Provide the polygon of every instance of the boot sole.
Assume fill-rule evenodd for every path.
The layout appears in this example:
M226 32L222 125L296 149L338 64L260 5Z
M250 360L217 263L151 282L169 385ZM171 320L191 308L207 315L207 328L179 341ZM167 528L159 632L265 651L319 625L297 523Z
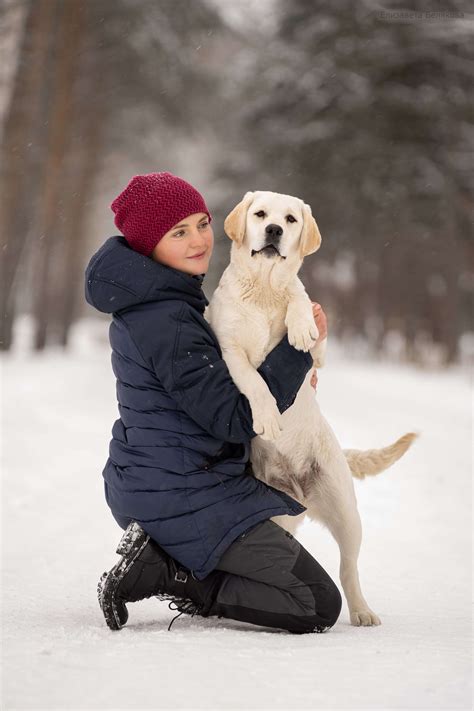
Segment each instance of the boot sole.
M104 615L106 623L111 630L119 630L126 624L128 617L125 603L121 603L125 612L125 618L123 623L120 619L116 594L117 587L137 557L146 545L150 537L136 522L132 522L125 531L115 551L123 558L108 572L103 573L98 583L97 592L99 604Z

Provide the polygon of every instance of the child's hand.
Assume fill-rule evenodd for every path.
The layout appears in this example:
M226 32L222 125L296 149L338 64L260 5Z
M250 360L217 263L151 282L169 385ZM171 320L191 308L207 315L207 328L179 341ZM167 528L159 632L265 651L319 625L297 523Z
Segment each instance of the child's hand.
M319 332L319 337L317 343L327 337L327 318L320 304L316 302L311 302L313 309L313 316L317 327Z
M313 309L313 316L317 327L319 332L319 337L317 343L327 337L327 318L320 304L316 302L311 302ZM310 383L316 392L318 379L317 372L316 368L315 368L312 375Z

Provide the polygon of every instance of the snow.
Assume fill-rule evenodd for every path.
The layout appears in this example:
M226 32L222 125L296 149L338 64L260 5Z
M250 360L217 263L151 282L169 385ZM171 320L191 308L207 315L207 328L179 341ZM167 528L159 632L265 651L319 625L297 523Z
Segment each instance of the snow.
M398 464L371 480L354 481L363 525L363 539L359 565L362 588L370 606L382 619L381 627L352 628L345 601L338 624L325 634L295 635L225 619L181 616L166 630L173 615L166 602L151 599L129 605L129 623L119 632L111 632L105 625L95 594L99 576L118 561L115 549L122 533L108 510L103 496L101 472L106 459L111 428L117 414L109 349L104 343L108 321L99 321L94 335L85 329L70 353L52 350L36 356L20 349L3 358L4 413L3 664L3 709L470 709L470 574L471 566L470 399L468 375L464 369L424 372L413 367L349 358L337 343L329 341L326 367L318 372L318 397L323 411L344 447L366 448L388 444L407 431L421 431L421 436ZM338 548L326 530L309 521L296 536L338 583Z

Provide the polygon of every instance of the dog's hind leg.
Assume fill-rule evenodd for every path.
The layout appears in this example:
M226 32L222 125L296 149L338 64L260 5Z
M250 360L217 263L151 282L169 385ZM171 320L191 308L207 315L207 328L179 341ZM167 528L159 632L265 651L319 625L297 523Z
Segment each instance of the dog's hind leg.
M285 530L294 536L297 529L300 524L303 520L306 515L306 511L303 511L302 513L295 516L285 515L280 515L272 517L270 519L279 525Z
M340 551L340 578L349 609L351 624L358 626L368 626L381 624L379 617L370 609L362 593L360 585L357 564L362 536L362 529L361 522L354 493L347 490L343 492L337 487L325 488L324 497L318 496L318 501L313 505L306 501L307 515L312 519L318 521L327 527L338 544Z

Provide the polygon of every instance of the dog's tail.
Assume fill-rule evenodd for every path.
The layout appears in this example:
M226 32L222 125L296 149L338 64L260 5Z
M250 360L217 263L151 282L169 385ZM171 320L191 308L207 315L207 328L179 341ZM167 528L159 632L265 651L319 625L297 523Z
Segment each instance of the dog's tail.
M352 449L343 449L345 455L353 477L360 479L370 476L377 475L386 469L403 456L413 442L419 435L419 433L411 432L402 436L394 443L386 447L379 449L362 450Z

